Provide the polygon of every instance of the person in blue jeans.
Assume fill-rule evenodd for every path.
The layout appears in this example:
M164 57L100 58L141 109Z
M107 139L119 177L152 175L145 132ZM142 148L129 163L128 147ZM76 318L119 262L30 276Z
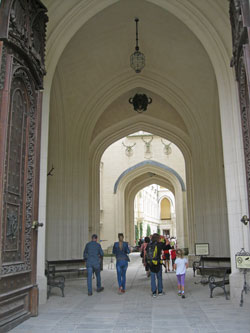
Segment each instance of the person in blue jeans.
M116 256L116 263L117 277L119 289L119 293L125 293L126 287L126 272L128 267L128 263L130 260L128 255L130 252L128 245L128 243L123 241L125 236L121 233L119 233L118 236L119 241L114 243L113 250L113 254L117 255Z
M152 236L151 242L148 244L146 254L147 261L150 269L151 283L151 287L152 295L153 297L157 297L157 290L158 292L158 296L162 296L163 294L162 272L162 263L161 256L163 247L163 243L161 242L160 241L160 235L156 233ZM157 286L156 283L156 279L157 281ZM150 254L151 251L151 256Z
M88 295L92 297L92 277L94 271L96 278L97 292L100 292L104 290L104 287L101 286L101 277L100 273L101 269L101 260L104 254L100 244L98 243L97 242L98 236L95 234L92 235L92 240L86 244L83 255L83 257L86 262L87 271L87 275Z

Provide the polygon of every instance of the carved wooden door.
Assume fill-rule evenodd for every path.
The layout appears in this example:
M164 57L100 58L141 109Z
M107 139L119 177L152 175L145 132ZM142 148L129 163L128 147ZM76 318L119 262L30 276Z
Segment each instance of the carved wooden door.
M249 0L230 0L230 16L232 31L233 51L233 55L231 63L231 66L234 66L235 70L236 79L238 83L239 98L240 104L242 128L243 139L245 160L246 170L246 174L248 197L249 213L250 211L250 106L249 102L250 90L250 46L249 42L250 32L250 7Z
M44 73L44 59L45 31L47 19L46 9L39 0L1 0L0 5L0 143L0 242L1 247L0 256L0 332L5 332L25 319L32 315L36 315L38 310L38 289L36 283L36 263L37 229L32 227L38 216L38 200L41 108L41 92Z

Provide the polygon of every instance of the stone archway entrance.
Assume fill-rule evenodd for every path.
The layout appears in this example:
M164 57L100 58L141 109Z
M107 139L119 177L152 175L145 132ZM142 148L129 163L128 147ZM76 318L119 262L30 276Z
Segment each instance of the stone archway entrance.
M47 218L49 234L54 227L58 231L58 244L54 244L56 254L69 257L73 257L81 251L81 243L87 241L89 232L96 230L99 222L98 179L100 156L107 146L121 136L129 128L136 127L139 123L144 130L163 132L161 136L179 144L187 160L187 186L190 190L187 200L191 207L190 212L197 229L192 231L202 240L211 225L215 223L216 235L228 235L228 225L230 229L231 258L234 258L234 252L239 243L249 244L240 224L236 240L234 236L239 210L246 210L246 194L240 195L245 182L236 176L242 173L242 156L237 156L242 139L239 135L239 119L235 119L235 115L238 110L237 99L233 92L235 87L233 75L228 65L230 58L230 45L228 36L227 5L214 3L208 9L205 1L189 1L184 7L182 2L140 1L126 1L126 8L122 8L122 2L104 1L101 5L94 1L90 9L83 4L72 7L68 14L60 24L73 27L67 31L52 28L50 36L48 88L45 95L45 110L50 113L49 164L56 162L59 166L56 182L52 178L48 184L48 206L41 209ZM145 40L145 52L153 56L142 75L136 76L127 69L127 60L129 55L125 52L119 53L124 47L120 43L122 34L128 51L130 43L129 18L136 7L147 21L147 13L156 13L155 17L161 18L161 33L157 29L158 25L153 21L150 27L150 32L145 28L144 36L159 36L154 49L151 51ZM154 112L141 116L131 116L126 105L128 99L139 88L151 94L154 102ZM222 243L215 240L219 252L229 252L228 236L225 236ZM66 239L63 230L67 229L71 247L63 248L63 252L59 253L60 244ZM59 51L55 52L53 42L57 36L62 43ZM163 61L155 61L153 50L164 56ZM176 44L171 38L173 30L182 41ZM95 33L95 29L104 33L102 44ZM45 237L40 241L42 254L44 253ZM68 198L79 198L80 203L72 203ZM96 69L92 62L94 58L99 65ZM76 96L72 91L72 87L78 87ZM164 69L156 66L160 63L166 65ZM47 152L44 148L45 156L44 160L47 164ZM46 176L46 167L44 167L42 177ZM78 17L77 13L84 13L84 17ZM61 7L62 12L66 11L66 5ZM119 22L111 19L111 13ZM53 211L53 207L57 207L60 212ZM96 59L93 54L103 55ZM120 54L114 59L110 57L115 54ZM89 70L94 67L98 72ZM90 42L87 36L93 36ZM187 69L192 69L191 76ZM182 54L185 59L180 62ZM112 22L112 26L104 22ZM231 264L235 273L234 263ZM109 32L104 29L109 26ZM105 59L110 59L108 65ZM230 133L236 133L234 138ZM88 53L86 58L81 56ZM72 228L68 227L69 220ZM220 26L217 22L224 22ZM45 136L47 127L45 122ZM51 244L51 237L47 242ZM48 247L48 253L52 250Z
M39 216L47 225L50 232L53 228L59 231L55 249L55 253L66 238L63 230L67 229L73 247L63 248L62 255L66 257L78 256L81 251L81 243L87 241L90 223L95 228L98 212L92 208L97 195L91 191L98 188L98 180L92 172L94 157L95 136L110 136L111 142L114 128L122 133L122 128L141 121L145 128L155 126L163 132L162 137L173 137L173 141L187 147L186 152L190 162L187 168L188 182L191 192L187 202L192 202L190 214L195 221L200 221L196 234L201 236L210 221L217 220L220 234L230 234L230 252L232 264L231 290L240 289L238 282L240 277L235 267L234 256L240 246L249 249L249 234L244 225L238 222L247 209L246 183L239 175L244 174L242 140L239 123L239 109L233 74L229 66L231 55L231 41L227 13L228 2L213 2L208 8L207 1L170 2L157 0L143 1L126 1L126 8L122 8L122 2L113 0L93 1L89 7L84 1L77 3L44 0L48 4L51 24L49 28L47 68L48 74L45 85L42 131L41 195ZM39 29L45 22L33 25L26 31L31 13L39 13L41 19L45 19L43 5L41 11L30 10L26 16L22 15L29 4L41 5L40 1L15 1L1 0L0 5L1 14L7 15L1 22L1 75L1 108L1 124L6 124L5 118L10 110L4 100L10 97L12 73L4 70L13 66L17 53L17 62L27 69L26 73L32 72L28 82L34 80L35 110L41 103L40 84L43 74L43 33ZM120 44L122 33L124 37L125 50L130 45L129 20L135 9L139 10L147 22L147 14L160 20L161 32L156 31L158 26L152 19L150 31L156 44L151 53L145 40L144 45L146 53L154 56L154 50L165 57L162 62L157 56L150 61L151 69L134 79L127 69L128 54L121 52L111 63L111 69L105 61L123 49ZM167 114L159 112L155 117L129 120L112 112L112 103L122 104L124 94L139 87L157 95L158 111L163 98L180 116L178 124L161 124ZM248 41L249 19L249 2L245 0L236 0L230 2L237 5L232 22L233 30L239 38L234 39L235 51L234 62L240 87L243 121L247 117L249 91L247 90L249 53ZM45 282L44 292L46 296L46 281L44 277L45 230L39 234L39 254L38 277ZM50 181L47 194L47 166L53 158L59 167L56 180ZM104 63L98 57L99 74L91 76L95 71L87 71L91 68L98 68L91 63L92 52L103 55ZM1 193L4 192L3 180L7 171L4 164L6 149L1 147ZM35 283L35 261L23 263L33 272L30 282ZM7 235L13 236L16 218L13 212L9 216L11 232ZM220 189L215 198L210 180ZM48 120L49 112L51 129L48 150ZM171 28L179 38L179 43L173 42ZM6 42L10 50L14 44L14 51L3 53ZM170 68L156 68L159 63L170 64ZM29 224L38 213L35 208L29 218ZM190 79L198 85L190 92ZM72 87L80 87L76 97L72 92ZM212 177L208 169L214 168L217 177ZM28 83L25 87L29 99L31 90ZM76 205L68 198L80 198ZM171 110L163 102L161 110ZM107 115L112 120L112 124L104 121ZM103 39L104 43L100 43L100 32L104 33ZM17 105L20 110L22 99L21 94ZM248 131L249 125L244 121L242 126ZM7 16L13 4L13 16ZM98 35L93 35L94 27L98 27ZM6 30L12 19L13 29ZM119 24L110 18L110 14L117 18ZM78 81L77 73L87 84ZM0 143L5 146L7 134ZM184 70L188 68L192 68L192 75ZM205 193L200 196L199 185ZM228 244L220 245L229 251ZM196 73L201 73L205 83L199 77ZM81 45L88 50L78 50ZM104 27L110 27L111 35ZM2 197L2 209L6 199ZM144 37L149 35L146 27ZM30 183L37 184L34 177ZM1 257L1 268L5 264ZM237 41L244 41L245 47ZM55 10L60 4L60 12ZM105 54L112 49L112 54ZM127 22L121 20L128 17ZM25 74L21 77L25 82ZM58 210L53 213L54 206ZM117 45L119 50L112 48ZM5 224L2 230L7 230ZM57 229L59 219L61 223ZM185 59L181 61L182 54Z

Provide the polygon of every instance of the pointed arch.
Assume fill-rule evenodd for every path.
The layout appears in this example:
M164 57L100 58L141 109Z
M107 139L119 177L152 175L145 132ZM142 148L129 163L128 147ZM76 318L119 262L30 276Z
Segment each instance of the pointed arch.
M151 160L149 161L144 161L137 164L125 170L118 178L115 183L114 188L114 195L117 191L117 189L119 184L123 177L138 168L140 168L147 165L151 166L155 166L162 169L167 171L174 175L178 180L181 186L182 191L186 191L186 187L184 182L181 176L173 169L168 166L163 164L156 161Z

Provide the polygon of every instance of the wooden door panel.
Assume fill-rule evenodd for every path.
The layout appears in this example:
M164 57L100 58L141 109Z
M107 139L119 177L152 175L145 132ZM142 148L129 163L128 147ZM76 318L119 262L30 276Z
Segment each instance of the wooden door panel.
M38 314L38 289L36 283L37 230L32 229L32 222L38 218L39 163L40 153L41 91L45 72L44 63L45 27L47 21L46 10L39 0L3 0L0 4L0 66L1 70L0 79L0 225L0 321L0 332L5 332L30 316ZM2 23L8 24L8 30Z
M6 180L4 192L5 200L4 199L3 219L4 233L2 259L3 264L10 262L24 262L24 248L23 243L24 239L25 225L26 199L25 201L26 183L27 176L25 173L27 163L26 158L28 154L27 149L29 143L27 139L27 133L29 133L28 102L26 90L23 82L19 80L14 80L12 83L11 91L10 109L7 138L6 165L5 176L6 174Z
M32 228L32 223L34 219L35 206L34 197L35 169L37 138L37 109L35 85L30 74L28 67L24 67L8 47L5 54L9 58L10 70L12 74L9 92L6 96L8 108L2 113L3 123L7 124L7 129L5 132L5 146L3 169L2 173L4 178L1 198L2 202L1 229L2 236L1 255L0 306L2 308L0 329L3 324L5 329L11 325L21 321L29 316L34 312L37 313L37 309L31 309L31 300L32 290L35 286L33 276L33 264L31 258L32 252L36 250L36 245L33 241L33 237L36 232Z
M246 171L246 175L248 198L249 212L250 210L250 107L249 103L250 89L250 45L249 41L250 35L250 9L249 0L230 0L230 17L232 32L233 56L232 55L231 65L235 70L235 75L238 85L240 107L244 150Z

